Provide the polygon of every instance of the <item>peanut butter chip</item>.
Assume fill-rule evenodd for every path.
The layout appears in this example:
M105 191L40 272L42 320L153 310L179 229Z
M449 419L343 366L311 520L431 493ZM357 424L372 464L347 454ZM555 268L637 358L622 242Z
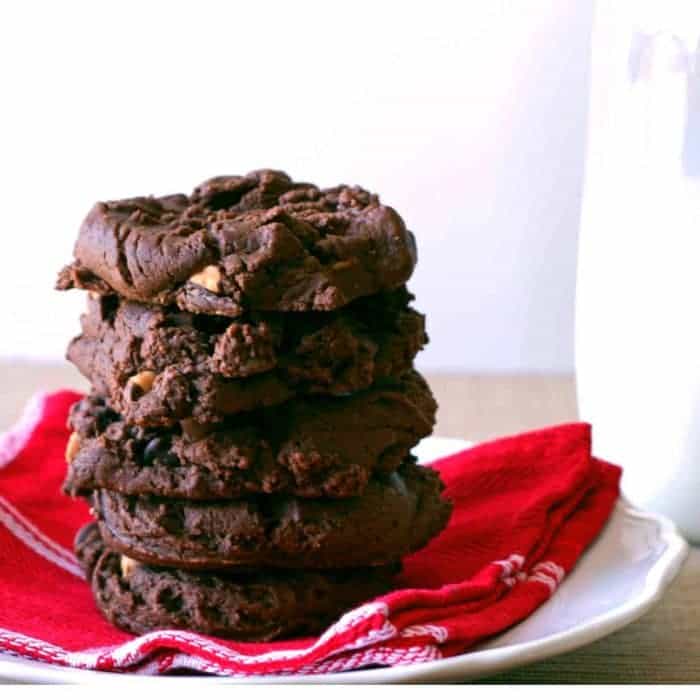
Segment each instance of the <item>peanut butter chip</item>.
M120 561L120 565L122 576L127 579L134 571L138 567L138 563L137 561L126 556L122 555Z
M65 458L68 463L72 462L78 452L80 448L80 439L77 433L73 432L70 436L67 444L65 454Z
M139 373L131 377L127 382L125 390L126 395L129 400L134 400L138 398L143 394L148 393L151 389L155 380L156 376L155 372L147 370Z
M189 281L197 285L205 288L214 294L218 294L220 290L220 285L222 278L221 272L217 266L213 265L209 265L200 272L195 274L190 277Z

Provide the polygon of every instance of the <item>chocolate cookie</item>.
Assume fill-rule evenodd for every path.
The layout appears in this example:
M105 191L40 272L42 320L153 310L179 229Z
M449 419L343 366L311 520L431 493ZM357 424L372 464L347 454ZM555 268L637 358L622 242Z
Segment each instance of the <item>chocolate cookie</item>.
M294 183L285 173L262 169L243 176L214 177L196 188L191 196L140 197L96 204L82 224L75 249L75 262L60 272L57 288L79 287L105 294L115 292L131 300L160 304L176 304L183 310L236 317L248 309L289 311L328 310L340 308L356 298L399 287L410 277L416 262L415 240L393 208L381 205L377 196L357 187L341 186L324 190L307 183Z
M440 497L443 486L436 472L408 461L397 472L370 480L362 496L343 500L305 500L292 497L266 496L235 501L198 502L142 496L129 496L106 490L95 491L91 498L103 539L109 548L147 563L186 569L209 569L262 567L285 568L347 568L383 565L395 561L422 547L445 527L451 511L451 504Z
M319 632L350 609L389 590L398 565L368 569L317 571L266 571L239 574L191 572L153 568L104 549L96 559L91 554L85 561L97 605L110 622L127 631L138 635L159 629L181 629L245 641L268 641L276 638L300 636ZM93 526L87 527L86 539L100 539Z
M318 397L295 401L263 411L241 415L224 423L206 427L187 422L170 429L149 429L127 424L97 396L89 396L74 406L69 421L74 433L68 455L69 466L65 490L74 495L101 488L128 494L145 494L201 500L238 497L247 493L283 493L306 497L343 498L360 494L373 473L389 473L397 468L420 439L431 433L437 408L429 388L419 374L412 371L399 380L387 380L366 391L343 398Z
M273 313L257 314L235 321L217 316L200 316L170 308L121 301L116 296L90 299L87 313L82 316L83 333L70 343L68 357L91 382L96 392L105 396L127 422L142 425L166 425L191 417L202 423L219 420L226 415L281 403L295 395L315 393L339 395L365 389L382 377L399 375L410 369L414 357L427 340L423 316L407 306L413 297L404 289L360 299L339 312L287 314Z

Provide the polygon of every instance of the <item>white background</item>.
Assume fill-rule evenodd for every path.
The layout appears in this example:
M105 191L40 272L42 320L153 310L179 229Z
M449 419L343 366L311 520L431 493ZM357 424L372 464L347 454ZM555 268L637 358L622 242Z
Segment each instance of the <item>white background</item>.
M432 344L420 359L422 367L479 371L571 371L573 364L573 311L577 230L583 168L592 0L539 0L397 3L234 2L4 3L0 11L2 246L0 257L0 356L60 360L84 302L81 293L59 294L51 291L57 270L68 261L79 222L95 200L139 194L187 191L208 176L272 166L325 186L349 181L377 191L402 214L419 241L420 264L411 286L428 317Z

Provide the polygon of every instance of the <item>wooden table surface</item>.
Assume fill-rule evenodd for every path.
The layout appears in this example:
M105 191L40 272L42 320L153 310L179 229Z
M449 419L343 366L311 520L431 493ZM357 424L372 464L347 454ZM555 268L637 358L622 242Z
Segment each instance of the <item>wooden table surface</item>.
M545 683L700 682L700 549L695 548L691 553L682 571L661 603L641 619L609 637L576 651L491 678L488 682ZM477 441L522 430L576 419L575 383L572 376L478 376L447 374L433 374L428 377L440 404L436 435L464 438ZM84 390L87 384L70 366L44 366L17 363L0 365L0 431L6 429L16 418L25 402L35 391L71 387Z

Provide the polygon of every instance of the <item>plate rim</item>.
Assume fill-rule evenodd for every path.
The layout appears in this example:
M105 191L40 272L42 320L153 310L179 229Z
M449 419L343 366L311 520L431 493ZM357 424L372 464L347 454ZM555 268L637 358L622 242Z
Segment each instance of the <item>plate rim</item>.
M237 678L222 676L137 676L55 666L47 664L27 665L27 659L0 652L0 681L65 683L125 680L155 681L202 682L223 684L296 683L383 683L440 680L464 670L464 680L492 675L559 655L587 645L619 630L638 619L651 609L661 598L678 573L689 553L689 546L674 523L667 516L642 510L632 505L623 494L616 503L614 512L621 516L652 523L657 527L658 539L666 545L659 558L646 573L643 588L639 593L611 611L600 613L573 628L530 641L517 643L506 646L470 651L453 657L407 666L384 667L377 669L359 669L352 672L314 675L256 676ZM439 436L432 436L429 440L454 447L461 443L463 449L471 444L463 439ZM604 529L590 548L595 547L604 534Z

